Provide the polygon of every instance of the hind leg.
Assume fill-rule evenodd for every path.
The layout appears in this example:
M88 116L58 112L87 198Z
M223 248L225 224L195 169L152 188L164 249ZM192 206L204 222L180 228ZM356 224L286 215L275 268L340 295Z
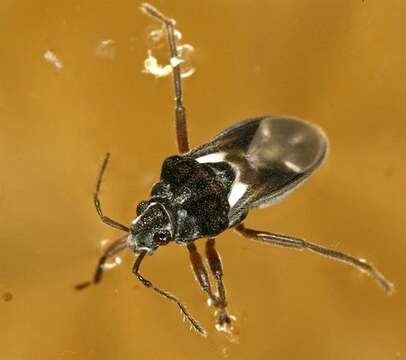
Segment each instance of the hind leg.
M366 273L380 285L389 294L393 289L393 284L386 280L384 276L364 259L354 257L332 249L308 242L304 240L288 236L245 228L244 224L240 224L234 228L242 235L247 238L274 245L293 248L297 250L304 250L306 249L324 256L336 261L339 261L345 263L354 267L361 271Z

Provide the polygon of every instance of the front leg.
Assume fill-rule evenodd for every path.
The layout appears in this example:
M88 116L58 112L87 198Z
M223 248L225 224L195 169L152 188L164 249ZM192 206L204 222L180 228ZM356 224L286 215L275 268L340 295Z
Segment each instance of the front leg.
M147 252L143 250L138 256L134 264L133 269L133 273L137 278L146 288L150 288L165 298L175 303L179 308L183 314L190 323L193 329L195 329L199 334L203 336L207 336L207 334L203 327L198 322L190 313L187 309L185 305L180 302L176 297L168 292L157 287L150 281L140 274L139 270L142 262Z
M386 280L384 276L364 259L354 257L332 249L308 242L304 240L288 236L245 228L245 227L242 223L235 227L235 230L245 237L254 240L274 245L293 248L297 250L302 250L307 249L336 261L340 261L349 265L353 266L359 270L366 273L374 279L389 295L393 289L393 284Z
M127 226L123 225L107 216L106 216L102 210L99 195L104 174L107 167L110 156L110 153L107 153L99 173L96 186L96 190L94 194L94 204L97 212L102 222L110 226L128 233L130 230Z

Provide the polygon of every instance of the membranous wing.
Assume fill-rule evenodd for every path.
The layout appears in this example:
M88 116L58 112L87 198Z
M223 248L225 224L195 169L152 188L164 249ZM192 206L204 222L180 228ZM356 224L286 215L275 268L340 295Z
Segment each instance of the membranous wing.
M231 226L238 224L250 208L269 206L292 191L314 172L321 164L326 154L327 146L327 139L321 129L303 120L287 117L267 116L244 121L222 131L210 142L190 151L191 152L187 154L201 163L213 163L225 161L231 165L235 172L236 177L228 196L230 207L229 221Z

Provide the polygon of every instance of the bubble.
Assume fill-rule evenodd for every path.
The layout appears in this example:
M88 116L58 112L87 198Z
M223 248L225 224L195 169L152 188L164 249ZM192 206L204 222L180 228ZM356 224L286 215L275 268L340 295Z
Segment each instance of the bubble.
M182 78L186 78L192 76L195 72L196 70L193 64L195 50L193 46L189 44L182 44L177 47L178 52L178 56L181 60L181 76Z
M145 32L145 41L149 49L156 50L161 49L165 47L167 47L167 35L165 27L153 24L153 25L148 26ZM176 28L174 32L176 40L178 41L182 39L182 35Z
M163 27L159 27L156 25L152 25L148 26L145 32L145 37L144 39L149 49L157 49L161 48L165 46L166 40L166 36L165 31Z

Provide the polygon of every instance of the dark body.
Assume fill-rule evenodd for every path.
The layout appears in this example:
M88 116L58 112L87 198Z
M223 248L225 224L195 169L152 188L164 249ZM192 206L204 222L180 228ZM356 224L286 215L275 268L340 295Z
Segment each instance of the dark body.
M214 237L230 227L234 227L243 221L250 208L270 205L274 201L294 188L311 174L320 164L325 156L327 144L326 139L320 129L303 121L288 117L275 117L265 116L241 122L223 131L211 141L183 155L171 156L164 161L161 172L161 180L152 188L150 200L141 202L138 208L138 215L131 228L136 240L138 248L150 249L154 247L153 239L149 234L165 229L170 232L170 238L179 244L186 244L196 239L206 237Z

